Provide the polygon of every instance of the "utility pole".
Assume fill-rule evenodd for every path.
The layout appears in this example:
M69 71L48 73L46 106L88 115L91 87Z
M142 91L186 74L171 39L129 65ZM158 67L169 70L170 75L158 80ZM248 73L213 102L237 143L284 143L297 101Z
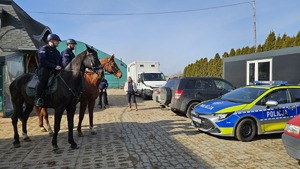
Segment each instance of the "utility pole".
M256 51L256 1L254 0L253 2L253 6L254 16L253 14L254 20L254 43L255 53Z
M248 2L252 7L253 8L253 12L254 24L254 43L255 53L256 51L256 0L251 1L253 2Z

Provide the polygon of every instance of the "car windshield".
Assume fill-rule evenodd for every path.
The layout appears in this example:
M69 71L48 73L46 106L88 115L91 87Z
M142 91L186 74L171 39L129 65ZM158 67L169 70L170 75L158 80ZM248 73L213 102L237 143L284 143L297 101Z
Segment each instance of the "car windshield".
M165 78L163 73L145 73L143 74L144 78L143 76L144 81L165 81Z
M255 88L245 87L241 87L223 95L222 97L221 95L221 99L224 100L240 103L245 103L247 104L252 102L253 101L267 90L268 89L260 88Z

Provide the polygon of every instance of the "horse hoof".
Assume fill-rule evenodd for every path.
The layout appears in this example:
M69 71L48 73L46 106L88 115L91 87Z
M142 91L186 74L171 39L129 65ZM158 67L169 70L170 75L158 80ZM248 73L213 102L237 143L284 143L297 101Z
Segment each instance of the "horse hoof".
M53 132L49 132L49 136L51 137L55 134Z
M77 135L79 137L84 137L83 133L82 132L78 132Z
M53 153L57 154L61 154L62 152L59 148L57 149L53 149L53 151L52 149Z
M91 135L96 135L98 133L95 131L91 131Z
M61 152L61 151L58 146L53 146L53 150L52 151L56 154L60 154Z
M28 142L32 141L29 137L25 137L23 140L26 142Z
M14 144L13 142L14 148L18 148L22 146L21 145L19 142L17 143L14 142Z
M42 127L41 128L41 132L47 132L46 128Z
M79 149L78 145L75 143L73 145L72 143L70 147L72 147L70 148L74 150L75 149Z

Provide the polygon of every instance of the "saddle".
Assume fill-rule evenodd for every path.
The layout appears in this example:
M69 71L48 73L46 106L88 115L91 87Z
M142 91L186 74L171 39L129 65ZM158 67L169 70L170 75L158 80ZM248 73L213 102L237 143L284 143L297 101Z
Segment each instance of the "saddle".
M28 83L26 87L26 94L29 96L35 96L36 94L36 87L39 81L38 77L35 73L32 78ZM45 94L48 95L52 94L53 93L57 90L57 76L54 74L53 74L49 77L48 82L47 89L45 90Z

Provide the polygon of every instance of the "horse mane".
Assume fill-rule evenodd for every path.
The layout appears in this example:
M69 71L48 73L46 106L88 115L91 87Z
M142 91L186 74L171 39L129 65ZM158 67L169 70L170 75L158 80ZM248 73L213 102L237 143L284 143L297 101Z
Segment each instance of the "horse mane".
M79 66L79 62L80 64L84 59L85 56L89 53L96 53L96 51L92 48L91 48L86 45L86 47L87 49L78 54L65 68L65 70L73 70L78 71L82 68Z

